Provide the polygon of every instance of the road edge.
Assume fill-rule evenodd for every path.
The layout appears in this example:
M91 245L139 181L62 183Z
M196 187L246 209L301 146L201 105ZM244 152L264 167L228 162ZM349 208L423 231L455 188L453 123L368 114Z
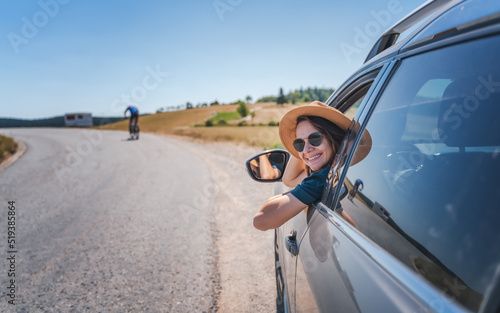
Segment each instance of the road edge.
M11 156L0 164L0 172L1 172L9 167L13 164L26 152L27 148L26 144L24 142L16 140L17 144L18 144L18 148L15 154Z

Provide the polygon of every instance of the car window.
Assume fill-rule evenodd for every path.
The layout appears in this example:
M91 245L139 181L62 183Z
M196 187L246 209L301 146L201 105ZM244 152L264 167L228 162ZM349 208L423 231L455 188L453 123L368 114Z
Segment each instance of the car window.
M349 119L353 119L358 110L360 106L360 105L364 99L366 94L366 90L360 97L361 98L356 99L353 105L345 112L344 113Z
M500 269L500 226L500 211L497 206L500 201L500 122L500 62L496 61L500 52L500 37L496 36L445 48L403 60L382 94L365 127L372 140L370 152L362 161L347 168L337 165L333 176L338 177L346 170L341 200L334 210L355 228L443 292L448 299L453 299L474 312L478 310ZM353 130L345 139L336 162L341 165L357 133ZM343 187L333 183L334 189Z

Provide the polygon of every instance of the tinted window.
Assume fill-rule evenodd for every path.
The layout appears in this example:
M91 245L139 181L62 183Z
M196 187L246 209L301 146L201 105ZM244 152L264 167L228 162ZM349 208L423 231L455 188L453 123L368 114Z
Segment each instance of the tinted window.
M493 37L442 49L413 57L403 61L382 95L366 126L372 138L372 147L367 157L347 170L345 183L349 192L340 202L343 214L356 228L453 299L474 311L478 310L491 284L500 271L500 182L500 64L497 60L500 53L500 37ZM343 147L350 146L345 141Z

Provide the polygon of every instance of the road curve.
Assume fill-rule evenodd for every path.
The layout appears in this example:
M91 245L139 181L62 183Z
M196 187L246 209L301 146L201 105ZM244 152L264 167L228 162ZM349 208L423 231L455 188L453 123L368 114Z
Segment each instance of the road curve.
M126 132L73 129L1 129L1 133L26 143L27 151L17 162L0 172L0 250L2 255L0 281L5 290L10 283L7 238L8 201L15 201L16 227L15 265L16 307L8 304L8 298L3 291L0 312L81 312L85 311L106 312L242 312L271 311L274 306L274 286L271 232L261 233L251 228L251 218L262 201L271 194L272 186L252 182L244 173L243 162L254 150L225 144L201 145L173 138L145 134L137 141L130 141Z

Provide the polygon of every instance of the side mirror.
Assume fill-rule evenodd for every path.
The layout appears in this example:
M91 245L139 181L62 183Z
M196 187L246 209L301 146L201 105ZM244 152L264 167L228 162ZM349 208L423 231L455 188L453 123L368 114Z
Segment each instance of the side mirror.
M288 161L290 157L289 153L285 150L277 149L272 150L268 150L255 155L250 158L246 161L246 166L249 174L251 178L257 181L262 182L274 182L281 181L285 169Z

